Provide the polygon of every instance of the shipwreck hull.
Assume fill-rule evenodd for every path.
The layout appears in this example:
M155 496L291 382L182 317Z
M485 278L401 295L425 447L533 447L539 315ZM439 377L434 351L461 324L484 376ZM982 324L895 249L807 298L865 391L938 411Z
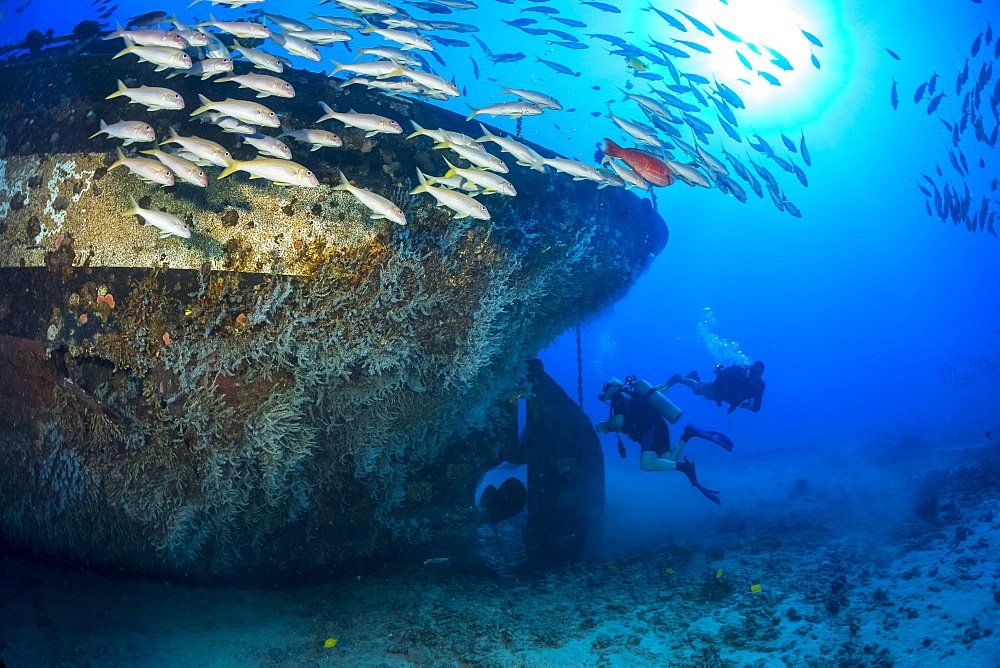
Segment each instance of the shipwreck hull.
M321 180L320 188L289 188L237 174L201 189L184 183L167 188L145 184L123 169L108 170L117 141L94 138L99 120L145 120L164 138L169 126L225 144L238 159L255 155L214 127L189 119L186 111L149 113L120 99L104 100L118 78L174 88L191 102L199 92L220 100L220 84L180 78L166 81L149 69L95 54L6 68L0 80L0 460L0 536L9 547L55 560L165 577L293 573L323 565L357 568L373 555L434 553L472 541L479 521L471 502L476 480L514 445L514 398L525 391L525 362L562 331L617 301L666 243L666 225L647 202L627 192L509 165L517 197L485 196L493 220L456 219L427 196L410 196L417 169L441 175L446 165L427 139L343 131L344 148L294 152ZM371 94L354 87L339 91L321 74L286 71L298 98L266 101L291 127L314 127L320 99L335 107L478 135L478 127L447 111L416 101ZM408 226L375 219L346 192L331 190L340 168L357 185L386 196L405 210ZM158 239L157 231L122 215L132 195L144 207L165 210L189 221L192 239Z

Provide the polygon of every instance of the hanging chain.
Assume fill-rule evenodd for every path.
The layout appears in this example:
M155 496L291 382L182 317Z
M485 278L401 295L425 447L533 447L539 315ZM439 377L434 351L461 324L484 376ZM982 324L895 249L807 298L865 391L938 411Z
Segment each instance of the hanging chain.
M583 372L582 347L581 338L581 328L579 323L575 326L576 334L576 343L578 375L578 400L580 408L583 409L584 401Z

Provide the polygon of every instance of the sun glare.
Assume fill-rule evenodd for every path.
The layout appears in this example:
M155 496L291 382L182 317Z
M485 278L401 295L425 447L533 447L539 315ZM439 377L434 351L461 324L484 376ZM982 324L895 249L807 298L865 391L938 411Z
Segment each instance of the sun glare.
M800 29L808 30L822 39L822 28L812 13L809 5L801 0L729 0L726 5L717 0L696 0L682 10L706 25L715 35L710 36L699 30L683 17L674 13L689 28L686 33L680 32L661 22L652 37L692 53L693 58L674 60L680 68L714 76L734 89L746 102L749 110L760 112L776 107L798 106L807 90L812 89L819 73L810 58L816 57L822 66L823 49L812 44ZM709 54L700 53L673 39L695 42L711 50Z

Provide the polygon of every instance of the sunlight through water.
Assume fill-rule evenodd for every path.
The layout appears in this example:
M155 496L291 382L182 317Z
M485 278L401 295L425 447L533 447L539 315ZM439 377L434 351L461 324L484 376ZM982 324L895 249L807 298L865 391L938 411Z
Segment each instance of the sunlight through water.
M746 103L747 109L743 118L758 131L793 130L804 121L816 117L841 87L845 76L842 64L845 55L842 49L834 52L827 47L840 42L838 34L843 28L836 16L841 11L838 7L787 0L731 0L727 5L715 0L699 0L679 6L672 14L688 28L687 32L678 31L659 18L648 23L650 37L691 53L691 58L678 58L673 61L681 71L697 71L716 78L734 89ZM714 35L707 34L678 12L688 14L704 24ZM818 37L824 47L815 45L802 33L803 28ZM705 54L683 42L694 43L712 51ZM813 62L813 57L820 64L819 70ZM655 5L665 11L668 5Z

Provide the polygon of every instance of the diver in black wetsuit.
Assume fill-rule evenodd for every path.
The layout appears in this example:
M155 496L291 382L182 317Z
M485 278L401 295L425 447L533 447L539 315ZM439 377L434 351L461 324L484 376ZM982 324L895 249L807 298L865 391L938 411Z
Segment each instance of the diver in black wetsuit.
M750 365L733 365L726 367L718 364L715 369L716 378L712 381L702 382L696 370L683 377L675 373L666 383L667 388L679 383L690 387L696 395L700 395L720 406L725 402L729 403L728 413L732 413L741 407L754 412L759 412L765 385L762 376L764 369L764 362L757 361Z
M640 469L648 471L678 471L684 473L692 484L710 500L720 505L719 491L705 488L697 480L694 462L687 460L679 461L688 441L696 437L711 441L732 452L733 443L721 433L699 429L688 424L676 445L671 450L668 424L657 405L666 399L656 388L630 377L624 385L614 380L606 384L600 399L611 404L611 416L608 421L599 423L594 427L601 433L617 432L624 433L631 439L641 444ZM671 421L675 423L682 413L671 404L674 413ZM624 448L619 438L619 453L624 457ZM635 386L639 383L645 391L638 391Z

